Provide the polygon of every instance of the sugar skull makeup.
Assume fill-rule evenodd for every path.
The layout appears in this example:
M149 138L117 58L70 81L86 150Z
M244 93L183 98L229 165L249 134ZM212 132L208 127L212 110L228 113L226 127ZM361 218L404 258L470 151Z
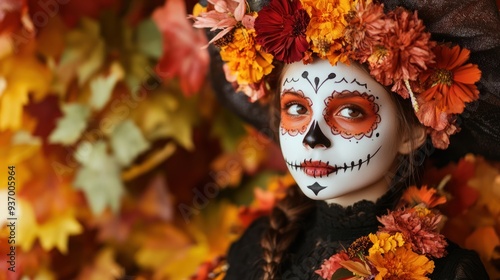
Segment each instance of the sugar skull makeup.
M318 60L311 64L305 65L301 62L296 62L285 67L281 82L280 105L281 109L280 134L281 149L289 170L303 192L312 199L323 200L338 198L377 184L388 184L386 175L392 166L397 154L398 134L397 109L388 92L357 64L347 65L340 63L333 67L327 60ZM359 193L359 200L363 199L363 193Z

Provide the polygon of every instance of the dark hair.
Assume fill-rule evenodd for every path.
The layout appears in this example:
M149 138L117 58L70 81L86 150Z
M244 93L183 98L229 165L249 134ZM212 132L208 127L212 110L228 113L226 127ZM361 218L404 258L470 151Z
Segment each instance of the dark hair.
M306 197L298 187L298 185L290 188L286 197L275 206L269 218L269 226L263 235L261 241L261 245L263 249L263 279L268 280L276 279L280 263L282 262L286 252L295 239L300 230L300 223L314 207L314 201ZM391 185L396 203L403 190L411 184L418 184L420 176L418 170L421 161L416 160L416 156L428 155L427 149L423 152L417 149L416 145L413 140L411 143L413 152L407 155L400 155L396 160L397 164ZM413 129L421 125L416 116L409 100L401 98L398 94L390 94L391 98L396 105L398 113L398 131L400 135L407 135L409 138L413 133ZM278 139L280 115L279 89L280 87L281 75L274 75L278 78L269 84L274 93L271 109L271 126L275 132L276 139ZM283 66L278 70L282 72ZM388 93L392 92L387 88Z

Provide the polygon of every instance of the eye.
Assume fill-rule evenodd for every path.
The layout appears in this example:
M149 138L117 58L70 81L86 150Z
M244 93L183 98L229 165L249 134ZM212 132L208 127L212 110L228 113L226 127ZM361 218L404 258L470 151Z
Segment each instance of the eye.
M364 116L363 110L359 108L356 106L347 106L343 108L336 114L339 116L350 119L356 119L363 118Z
M308 112L307 108L297 103L293 103L291 104L287 104L286 106L286 110L287 114L295 116L304 115L308 113Z

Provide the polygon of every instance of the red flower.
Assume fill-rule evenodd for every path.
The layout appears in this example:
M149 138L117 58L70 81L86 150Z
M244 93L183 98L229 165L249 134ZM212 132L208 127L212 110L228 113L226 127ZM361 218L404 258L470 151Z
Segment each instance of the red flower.
M324 260L324 261L319 269L315 270L315 273L319 275L324 279L331 279L334 273L339 269L343 267L341 263L349 260L349 257L345 251L342 251L332 256L328 259Z
M385 227L379 229L383 232L387 232L393 234L399 231L403 236L405 241L411 245L413 251L420 254L424 254L438 258L443 257L446 253L445 249L447 245L447 243L443 235L438 233L436 230L438 225L441 220L442 216L430 214L423 217L413 208L408 210L397 210L378 218L379 222Z
M305 34L310 18L306 11L302 9L300 2L296 0L292 1L288 0L272 0L269 5L265 6L260 12L255 21L254 27L257 33L256 40L265 50L265 51L274 55L277 60L287 63L291 63L301 60L309 47Z

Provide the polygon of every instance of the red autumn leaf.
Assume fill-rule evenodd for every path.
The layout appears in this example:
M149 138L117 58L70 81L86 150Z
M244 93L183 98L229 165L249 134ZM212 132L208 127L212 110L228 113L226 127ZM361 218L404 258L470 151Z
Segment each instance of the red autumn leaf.
M468 181L475 175L475 167L474 162L470 161L463 157L457 164L451 164L441 169L429 169L426 172L426 178L424 180L427 184L437 186L442 179L447 175L451 175L451 179L444 188L451 196L444 209L443 208L443 213L450 218L459 215L469 208L477 201L479 194L477 190L469 186Z
M160 31L163 37L163 55L155 69L159 76L165 79L179 78L181 89L186 96L190 96L199 91L205 80L208 68L209 56L207 49L202 49L208 42L203 31L194 29L191 22L187 18L186 6L183 0L168 0L163 7L156 9L152 16Z
M29 103L24 107L25 111L29 113L33 117L38 120L39 120L33 133L34 136L38 136L44 139L46 139L55 128L56 127L57 119L62 116L62 111L60 110L58 98L56 95L49 95L39 102L35 102L31 99Z
M71 27L75 26L81 18L85 17L96 18L105 10L113 10L118 11L122 1L116 0L83 1L70 1L66 0L50 1L28 0L31 17L36 28L41 28L45 27L50 19L58 15L61 16L66 24Z

